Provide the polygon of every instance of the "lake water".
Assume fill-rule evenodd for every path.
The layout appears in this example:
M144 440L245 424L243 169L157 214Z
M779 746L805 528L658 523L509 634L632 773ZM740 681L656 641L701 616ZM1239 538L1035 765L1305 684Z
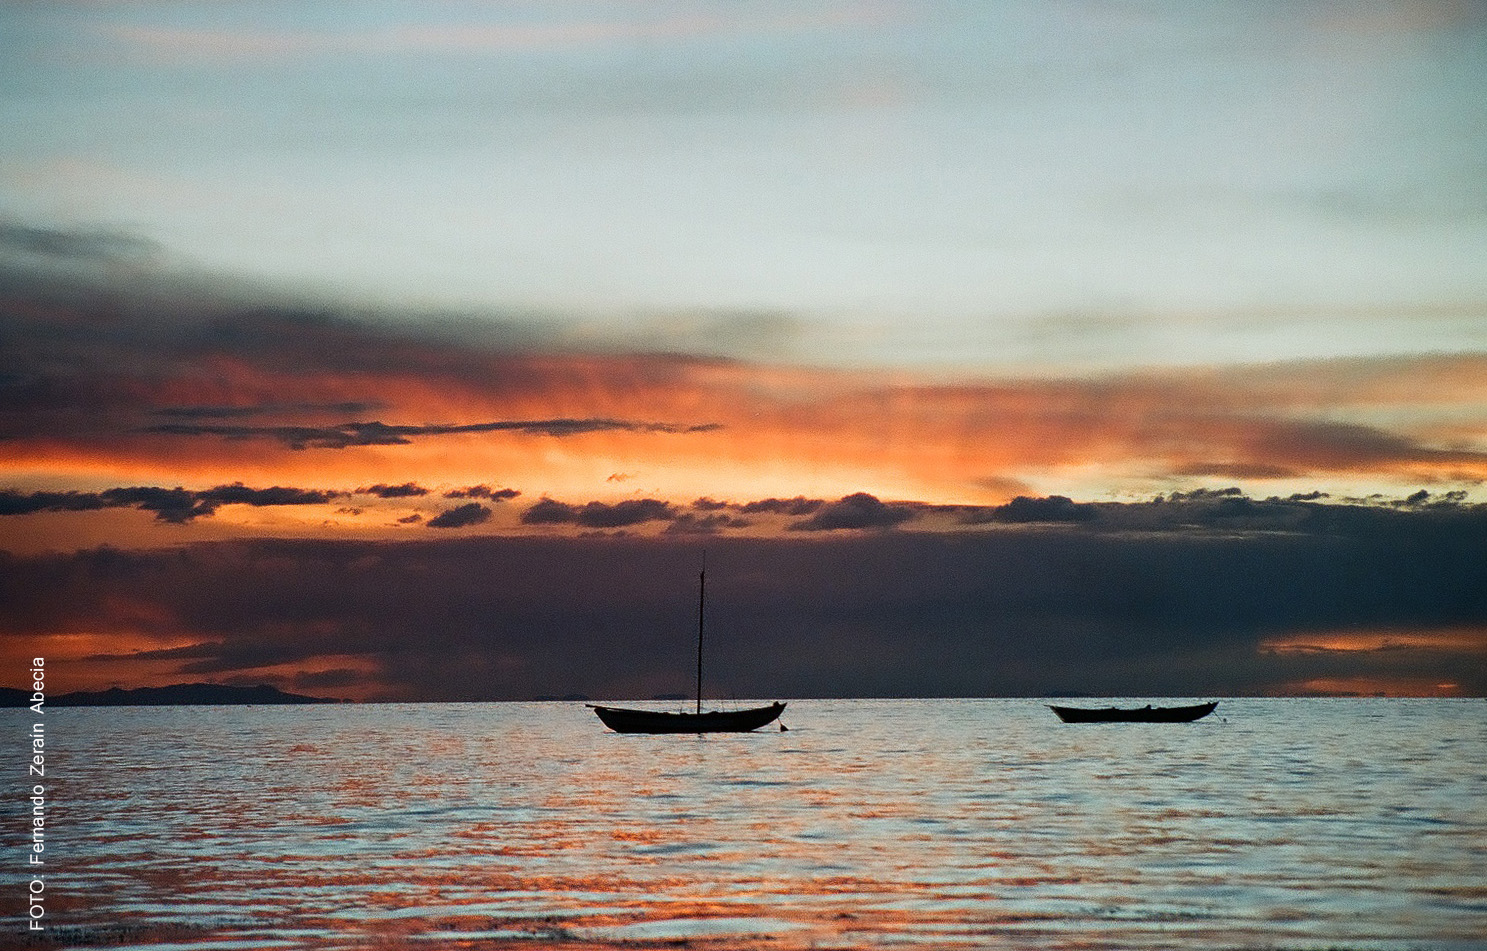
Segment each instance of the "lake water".
M1480 700L1234 699L1197 724L1063 725L1037 700L793 701L782 719L790 731L708 736L629 736L610 733L579 703L190 708L50 709L47 714L47 935L59 945L185 948L1038 948L1487 948L1487 704ZM6 808L4 944L25 934L22 809ZM23 709L3 713L17 748L36 719ZM31 782L11 767L12 800L22 801Z

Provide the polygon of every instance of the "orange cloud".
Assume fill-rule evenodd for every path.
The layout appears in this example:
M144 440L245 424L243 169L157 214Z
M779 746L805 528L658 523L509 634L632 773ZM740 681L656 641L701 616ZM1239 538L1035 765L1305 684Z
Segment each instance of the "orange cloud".
M1462 695L1463 689L1458 677L1442 676L1441 672L1465 664L1480 669L1487 665L1487 629L1466 627L1432 630L1345 631L1292 634L1267 638L1259 644L1259 652L1302 661L1335 662L1355 669L1354 673L1317 676L1277 685L1271 692L1280 695L1394 696L1446 697Z
M828 370L661 354L584 353L504 348L500 327L468 327L444 334L289 310L221 308L217 314L172 317L170 307L112 316L105 305L62 305L15 292L14 359L28 374L0 415L8 452L0 462L0 487L95 489L110 486L294 485L328 490L407 480L431 487L493 483L518 489L530 500L546 495L577 500L647 496L668 499L872 495L934 503L997 503L1013 494L1144 495L1212 480L1259 482L1276 495L1318 489L1339 494L1471 485L1487 478L1487 435L1476 410L1487 401L1487 354L1107 374L1091 378L942 380L883 370Z
M1067 473L1112 487L1150 476L1307 480L1347 485L1359 479L1428 484L1487 477L1487 455L1475 448L1438 446L1404 433L1319 417L1301 419L1253 394L1243 411L1186 378L943 386L907 384L871 374L828 373L629 357L491 358L487 382L436 370L427 376L306 374L288 377L238 366L218 386L148 393L148 404L252 409L292 400L327 403L374 394L384 407L349 419L347 414L266 412L250 425L163 428L154 416L104 432L43 431L24 437L1 465L15 480L42 473L89 481L284 482L329 487L391 479L447 484L494 480L536 494L590 496L628 487L678 500L713 494L744 498L801 494L838 496L865 489L883 496L938 502L1004 502L995 485L1029 485L1064 492ZM295 448L272 428L321 431L350 424L408 430L383 445ZM532 424L548 420L601 420L615 424L562 435Z
M120 631L82 631L49 633L28 638L0 637L0 663L17 670L29 665L31 657L38 653L46 657L48 672L48 694L52 696L78 690L102 690L114 686L163 686L182 681L176 674L179 662L140 657L141 652L188 645L190 638L161 638L124 629Z
M1411 650L1482 654L1487 655L1487 630L1471 629L1457 629L1440 631L1369 631L1293 634L1268 638L1261 643L1261 650L1283 654L1319 654L1332 652L1361 653Z
M1452 682L1440 682L1435 678L1376 676L1319 678L1280 685L1270 691L1271 695L1280 696L1449 697L1462 695L1460 685Z

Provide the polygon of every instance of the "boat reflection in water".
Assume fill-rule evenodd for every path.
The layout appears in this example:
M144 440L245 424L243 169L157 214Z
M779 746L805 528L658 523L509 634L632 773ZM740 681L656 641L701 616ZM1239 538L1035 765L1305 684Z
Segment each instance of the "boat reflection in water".
M1064 723L1117 722L1157 722L1166 723L1189 722L1202 718L1213 712L1217 705L1216 701L1196 705L1169 707L1118 708L1090 709L1048 705Z

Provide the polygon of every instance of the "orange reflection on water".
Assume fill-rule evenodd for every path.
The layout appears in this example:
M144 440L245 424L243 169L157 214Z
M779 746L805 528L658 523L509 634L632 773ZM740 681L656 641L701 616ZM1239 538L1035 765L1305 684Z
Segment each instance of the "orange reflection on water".
M1174 729L1068 729L1035 702L800 702L792 732L709 737L634 737L607 733L580 704L471 704L197 711L77 711L68 725L74 752L68 819L76 844L74 922L92 944L120 926L164 944L188 934L198 947L264 945L289 932L315 948L411 947L636 948L1038 948L1311 945L1362 917L1372 936L1421 936L1410 909L1427 900L1443 940L1474 924L1471 886L1458 884L1477 820L1456 800L1472 744L1443 745L1440 728L1454 711L1416 707L1386 738L1400 754L1374 770L1364 754L1377 741L1348 730L1347 702L1227 701L1228 716ZM1400 837L1419 822L1435 838L1428 853L1401 859ZM1424 900L1395 881L1412 873L1433 884Z

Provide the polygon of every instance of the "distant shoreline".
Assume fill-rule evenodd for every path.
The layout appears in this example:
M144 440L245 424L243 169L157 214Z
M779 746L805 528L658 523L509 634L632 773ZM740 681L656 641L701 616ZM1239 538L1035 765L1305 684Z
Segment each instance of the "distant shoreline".
M243 686L196 683L126 689L116 687L103 691L77 691L46 698L45 705L57 707L158 706L198 706L372 704L407 702L454 703L510 702L514 703L587 701L592 698L582 694L540 695L526 699L506 700L421 701L359 700L319 697L285 692L269 685ZM1082 701L1159 699L1155 696L1127 697L1061 692L1039 696L935 697L866 698L830 697L807 698L822 700L875 699L933 699L1078 700ZM1472 697L1418 697L1355 693L1325 694L1290 694L1284 697L1247 697L1243 699L1487 699ZM25 690L0 687L0 709L30 707L34 696ZM690 699L680 695L625 699L625 702L661 702Z
M126 689L116 687L103 691L77 691L46 698L45 704L58 707L97 706L178 706L201 705L294 705L340 703L344 701L285 692L269 685L241 686L196 683ZM26 691L13 688L0 688L0 708L30 707L34 697Z

